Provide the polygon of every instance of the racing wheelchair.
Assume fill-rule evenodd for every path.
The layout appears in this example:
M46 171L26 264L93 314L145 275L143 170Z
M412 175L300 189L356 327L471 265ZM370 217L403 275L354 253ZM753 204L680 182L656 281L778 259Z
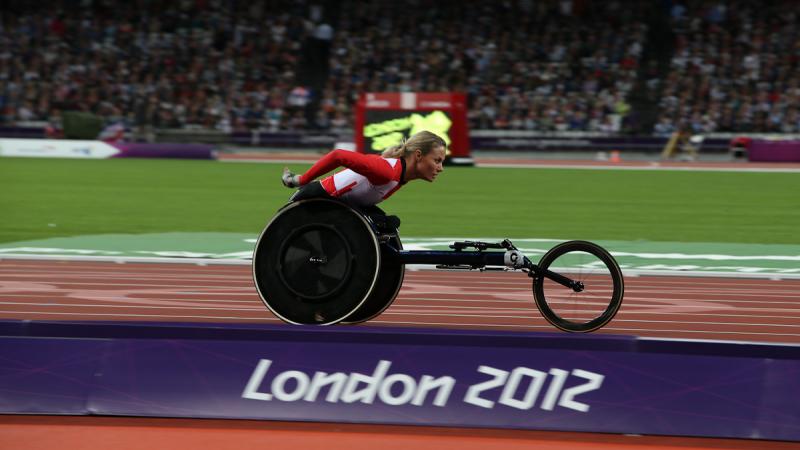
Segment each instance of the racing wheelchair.
M469 241L454 242L448 250L404 250L398 233L399 219L386 215L376 207L369 211L359 210L335 199L316 198L291 202L281 208L262 231L256 244L252 264L254 280L261 300L279 318L287 323L311 325L353 324L367 321L381 314L395 300L403 282L406 264L434 265L438 269L463 270L517 270L532 278L533 297L542 317L559 329L571 332L589 332L599 329L611 321L621 306L624 290L623 275L614 258L602 247L588 241L569 241L554 246L535 264L507 239L497 243Z

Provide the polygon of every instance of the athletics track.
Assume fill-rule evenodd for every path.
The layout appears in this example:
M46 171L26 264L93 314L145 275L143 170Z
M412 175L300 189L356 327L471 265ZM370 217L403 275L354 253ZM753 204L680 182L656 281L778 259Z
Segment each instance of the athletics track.
M376 448L395 449L416 447L421 450L445 447L465 449L491 448L570 449L783 449L796 448L796 443L596 434L387 426L215 420L79 417L1 416L0 421L0 448L34 449L59 447L63 450L104 447L127 449L152 447L182 449L197 448L232 449L266 444L273 448L334 449ZM67 260L31 260L1 259L0 264L0 319L278 323L257 298L248 266L99 262ZM800 280L659 276L627 277L625 303L614 321L598 333L674 339L701 339L800 344ZM385 327L438 327L530 331L554 331L541 317L533 304L529 279L517 273L422 271L408 271L396 302L369 325ZM800 165L765 166L717 165L694 165L695 170L717 169L800 170ZM487 165L502 164L582 167L573 161L503 161L482 161ZM654 167L646 163L626 163L631 167ZM584 167L609 166L592 162Z
M380 444L384 448L466 448L605 449L731 448L790 449L794 444L777 442L620 436L614 435L327 424L169 419L120 419L89 417L60 418L7 416L0 418L0 438L17 448L51 448L57 442L63 450L113 445L117 449L138 448L159 443L174 448L239 448L266 442L281 448L372 448ZM63 261L34 261L6 259L0 262L0 319L278 323L256 296L248 266ZM800 340L800 280L640 276L627 278L625 304L613 322L597 333L622 334L662 338L731 340L799 344ZM422 271L409 271L395 303L369 325L386 327L405 326L532 331L554 331L542 318L531 301L530 280L518 273Z

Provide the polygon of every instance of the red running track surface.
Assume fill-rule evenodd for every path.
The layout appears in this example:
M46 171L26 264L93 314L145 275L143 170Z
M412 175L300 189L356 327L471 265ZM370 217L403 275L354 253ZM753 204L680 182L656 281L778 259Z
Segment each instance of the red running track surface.
M254 287L249 266L135 263L108 263L77 261L0 260L0 319L151 321L281 323L262 304ZM664 338L729 340L799 344L800 337L800 280L781 280L722 278L627 276L624 302L617 317L598 333ZM397 301L380 316L369 322L371 326L436 327L525 331L558 331L542 319L533 301L530 279L520 272L459 272L423 270L408 271Z

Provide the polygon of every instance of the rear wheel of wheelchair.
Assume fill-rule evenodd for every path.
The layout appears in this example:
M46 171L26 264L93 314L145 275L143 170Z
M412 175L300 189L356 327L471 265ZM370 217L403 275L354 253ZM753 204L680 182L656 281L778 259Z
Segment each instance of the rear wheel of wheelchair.
M367 220L360 214L341 202L325 199L311 199L292 203L281 209L263 230L257 242L253 258L253 276L259 295L267 307L283 321L296 324L327 325L337 323L355 312L371 294L377 281L381 263L378 241Z
M398 295L404 279L405 267L391 250L402 251L402 244L396 232L388 241L381 244L380 269L376 286L365 302L352 314L342 321L343 324L355 324L365 322L378 316L382 313L391 305Z

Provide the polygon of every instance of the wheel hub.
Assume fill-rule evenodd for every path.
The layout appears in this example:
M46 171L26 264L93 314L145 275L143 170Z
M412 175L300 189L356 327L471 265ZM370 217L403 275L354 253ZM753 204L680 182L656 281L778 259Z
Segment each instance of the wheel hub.
M324 224L310 224L297 229L287 237L280 249L282 263L278 267L279 276L287 289L301 301L316 301L325 299L337 293L350 278L352 254L346 239L334 227Z

